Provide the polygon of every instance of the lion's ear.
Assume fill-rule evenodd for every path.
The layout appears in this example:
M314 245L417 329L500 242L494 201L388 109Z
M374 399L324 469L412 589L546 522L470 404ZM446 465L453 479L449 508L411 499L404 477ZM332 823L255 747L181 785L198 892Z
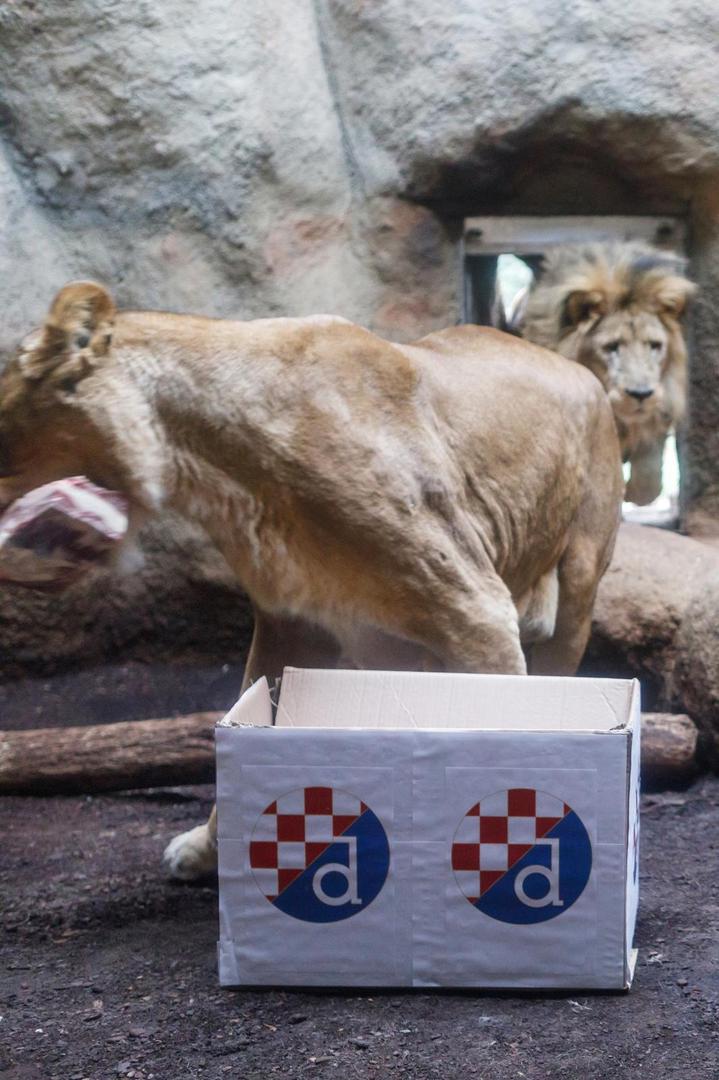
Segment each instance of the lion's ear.
M71 366L78 379L92 370L100 358L108 352L111 342L115 311L115 306L108 292L99 284L81 281L68 284L55 297L42 329L24 341L19 359L22 372L29 379L40 379L60 365L70 360L75 361Z
M667 316L674 319L679 319L683 314L688 302L697 290L697 285L682 276L673 275L662 278L655 287L653 298L658 314Z
M569 294L565 300L562 312L562 329L573 328L591 319L599 318L606 313L607 305L605 296L597 290L575 290Z

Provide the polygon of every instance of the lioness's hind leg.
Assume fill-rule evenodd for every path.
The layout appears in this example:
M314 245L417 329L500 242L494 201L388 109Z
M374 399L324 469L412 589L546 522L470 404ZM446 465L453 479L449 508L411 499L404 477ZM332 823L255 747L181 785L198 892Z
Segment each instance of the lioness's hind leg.
M586 648L591 628L591 618L596 591L601 574L601 556L594 543L585 537L571 543L561 560L558 569L558 598L554 634L549 640L532 644L529 656L528 669L531 675L574 675Z
M555 631L558 607L559 589L557 566L555 566L538 580L528 596L523 597L524 603L518 603L520 634L523 647L550 639Z

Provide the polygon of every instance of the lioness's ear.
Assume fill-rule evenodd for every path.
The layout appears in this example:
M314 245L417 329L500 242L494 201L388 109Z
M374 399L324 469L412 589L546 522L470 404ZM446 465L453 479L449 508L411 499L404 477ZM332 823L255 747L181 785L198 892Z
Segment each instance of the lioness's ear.
M606 314L607 306L606 299L602 293L596 290L577 290L570 293L566 298L562 312L562 329L573 328L589 320Z
M109 350L115 313L115 306L108 292L101 286L92 282L73 282L63 288L54 299L42 330L24 343L20 356L20 368L28 379L40 379L60 364L72 360L73 374L79 379L93 369L99 359Z

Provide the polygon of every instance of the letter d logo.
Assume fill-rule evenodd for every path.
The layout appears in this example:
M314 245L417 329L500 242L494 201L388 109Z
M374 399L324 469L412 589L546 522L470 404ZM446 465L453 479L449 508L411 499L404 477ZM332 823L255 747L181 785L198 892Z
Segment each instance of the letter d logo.
M538 864L525 865L516 876L514 884L515 895L524 904L533 908L541 908L550 905L557 907L563 907L563 902L559 896L559 840L555 838L541 839L536 842L536 847L547 845L550 849L550 863L549 867ZM545 878L549 886L544 896L538 897L529 896L526 892L524 886L526 879L533 875L538 875Z
M256 822L249 845L249 864L258 888L274 907L292 918L315 923L332 923L362 914L384 888L391 860L388 837L382 822L361 798L342 789L325 786L311 786L286 792L267 806Z
M334 862L324 864L315 873L312 880L312 888L315 896L320 902L332 906L338 906L348 903L359 906L362 902L358 894L357 869L357 841L355 836L339 838L336 842L346 844L348 851L348 865ZM341 875L346 883L345 891L340 895L332 895L327 893L324 888L324 879L329 874Z
M468 810L456 829L451 850L452 867L458 885L465 897L480 913L502 922L523 925L539 923L561 916L580 898L589 881L592 867L592 852L589 834L580 817L561 797L533 788L509 788L484 796Z

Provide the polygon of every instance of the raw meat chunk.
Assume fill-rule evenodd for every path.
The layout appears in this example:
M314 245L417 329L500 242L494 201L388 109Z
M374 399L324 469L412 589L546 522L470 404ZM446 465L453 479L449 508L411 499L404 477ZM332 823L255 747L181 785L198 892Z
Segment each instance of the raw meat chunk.
M72 583L103 560L111 549L124 537L128 526L127 501L119 493L98 487L84 477L72 477L41 486L13 502L0 519L0 580L36 587L57 587Z

